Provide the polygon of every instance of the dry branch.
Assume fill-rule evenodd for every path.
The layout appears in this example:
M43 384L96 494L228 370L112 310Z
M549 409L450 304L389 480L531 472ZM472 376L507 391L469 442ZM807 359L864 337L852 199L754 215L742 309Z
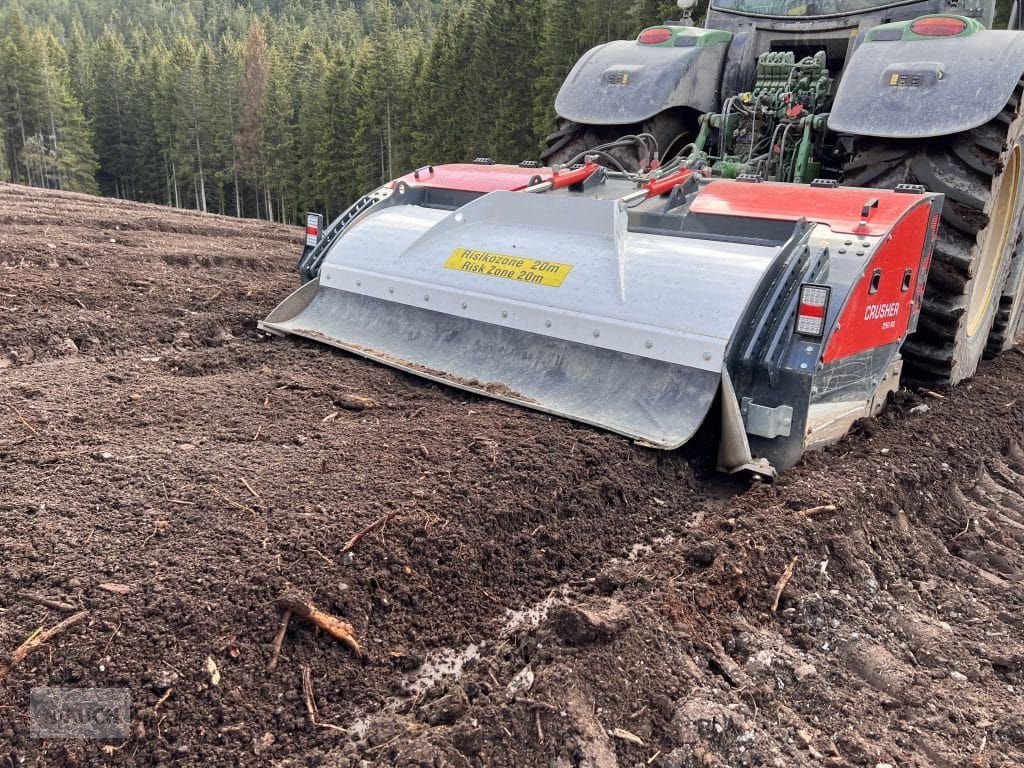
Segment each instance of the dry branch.
M0 680L4 679L14 667L22 661L30 654L41 646L62 633L72 626L88 616L89 611L83 610L62 621L50 629L35 633L11 654L9 662L6 666L0 666Z
M836 511L837 507L833 504L826 504L809 508L801 511L801 514L806 517L811 517L823 513Z
M31 432L34 436L41 436L39 432L25 419L17 408L11 404L7 405L13 412L18 421Z
M302 665L302 683L304 700L308 715L311 723L317 726L347 733L347 729L339 726L327 723L322 723L318 721L319 713L315 701L312 683L311 668L307 665Z
M244 477L240 477L241 482L245 487L258 501L262 502L262 499L259 493L255 491L249 483Z
M305 705L310 721L316 725L317 710L313 694L311 674L311 668L307 665L302 665L301 670L303 692Z
M211 487L207 485L207 490L231 506L243 511L249 512L254 518L258 517L257 512L252 507L236 501L230 498Z
M322 611L305 598L293 593L280 595L276 602L278 606L296 615L309 621L332 636L346 644L357 657L362 657L363 653L358 642L355 638L354 629L351 624Z
M345 544L341 550L342 554L346 553L353 549L365 536L377 529L382 527L397 515L397 511L393 511L383 515L353 535Z
M160 706L166 702L170 697L174 691L173 687L166 689L166 691L155 704L153 708L154 714L158 710Z
M777 582L775 586L774 598L771 607L771 611L773 614L777 612L778 606L783 592L792 577L798 558L795 556L787 566Z
M282 617L279 629L273 641L273 650L272 657L268 665L268 670L273 671L277 666L282 646L292 613L291 609L285 609L284 613Z
M78 610L77 606L57 600L45 597L45 596L32 593L25 593L24 597L34 603L57 610L68 611L74 611Z

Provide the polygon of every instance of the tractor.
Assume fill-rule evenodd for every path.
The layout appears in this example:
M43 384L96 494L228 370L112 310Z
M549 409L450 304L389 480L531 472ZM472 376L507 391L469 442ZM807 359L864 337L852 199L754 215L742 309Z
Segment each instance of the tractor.
M617 432L647 447L671 450L686 443L704 426L714 435L719 469L772 477L804 454L840 439L860 417L876 415L906 378L938 388L970 378L984 354L997 355L1012 345L1022 314L1024 270L1021 243L1024 32L990 29L994 7L974 0L712 0L704 27L685 19L645 29L636 40L610 42L590 50L574 66L555 98L558 121L541 161L501 164L489 160L421 167L368 192L328 225L310 213L299 268L302 284L259 324L271 334L306 337L434 381Z
M614 41L592 48L574 66L556 96L557 126L542 157L549 164L569 163L603 147L622 164L639 166L635 145L616 141L625 135L653 135L662 163L678 156L705 163L713 176L804 183L829 178L845 185L891 189L898 184L917 184L946 196L929 281L918 329L902 347L909 377L931 385L954 384L973 375L982 356L995 356L1011 346L1024 308L1024 258L1021 254L1021 101L1024 49L1020 6L1013 4L1009 30L991 30L995 4L982 0L712 0L703 27L694 27L689 18L645 29L635 41ZM680 8L687 14L695 0L680 0Z

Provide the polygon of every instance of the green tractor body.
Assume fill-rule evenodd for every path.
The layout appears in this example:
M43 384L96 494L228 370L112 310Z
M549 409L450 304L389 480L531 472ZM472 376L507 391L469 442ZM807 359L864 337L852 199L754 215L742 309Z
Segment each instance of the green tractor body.
M1024 31L992 29L992 0L931 0L897 3L880 0L713 0L702 28L686 19L645 29L636 40L610 42L591 49L575 64L554 102L560 120L543 156L548 164L571 163L625 135L649 134L657 141L661 163L677 156L713 177L803 183L819 180L890 189L900 184L919 185L946 196L933 270L918 331L903 345L909 376L930 384L953 384L972 375L983 353L994 355L1009 347L1021 323L1024 264L1021 252L1022 167L1021 82L1024 71ZM621 145L606 151L626 166L632 159ZM1014 6L1009 26L1019 27L1019 8Z

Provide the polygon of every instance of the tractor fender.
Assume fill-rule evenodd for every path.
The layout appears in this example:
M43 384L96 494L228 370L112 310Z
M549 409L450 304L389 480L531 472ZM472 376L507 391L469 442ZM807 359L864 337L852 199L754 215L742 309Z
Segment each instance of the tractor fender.
M560 88L554 105L559 116L578 123L596 125L624 125L642 122L671 107L687 107L702 112L717 112L719 107L719 84L730 37L728 33L693 28L693 35L680 35L680 39L694 43L668 47L639 44L635 41L614 41L594 47L579 59Z
M966 37L890 40L868 40L859 46L848 62L837 90L828 125L833 132L896 139L925 138L959 133L979 126L994 118L1007 104L1024 70L1024 33L1004 30L980 30Z

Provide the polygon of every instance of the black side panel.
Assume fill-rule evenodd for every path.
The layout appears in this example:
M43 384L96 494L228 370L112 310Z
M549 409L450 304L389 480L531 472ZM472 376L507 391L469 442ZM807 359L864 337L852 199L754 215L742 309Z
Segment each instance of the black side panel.
M808 411L806 405L809 401L811 385L811 377L807 374L786 370L781 373L776 386L762 389L758 397L753 400L756 404L773 408L786 405L793 406L792 420L789 435L770 438L759 437L748 433L748 439L752 454L756 457L765 457L777 471L783 471L797 463L804 453L804 437L806 433Z
M727 355L727 364L748 430L748 440L753 456L766 458L778 471L794 465L803 454L808 417L808 406L811 401L814 372L821 354L821 342L797 336L793 331L800 286L804 282L827 283L830 261L828 249L808 242L810 232L801 221L794 233L788 255L776 262L766 276L758 295L750 304L747 316L736 326L743 330L731 341ZM756 421L754 411L775 411L780 421L785 407L791 408L785 433L772 437L759 436L751 425ZM832 321L839 308L834 305L829 309Z
M866 403L873 397L886 370L898 353L899 344L876 348L840 359L824 366L814 374L810 401L812 406L848 402Z

